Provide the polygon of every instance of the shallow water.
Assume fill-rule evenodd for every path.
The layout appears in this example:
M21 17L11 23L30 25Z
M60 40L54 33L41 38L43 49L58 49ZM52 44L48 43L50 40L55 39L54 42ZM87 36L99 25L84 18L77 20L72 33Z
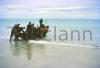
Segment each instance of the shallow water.
M11 29L6 27L14 26L13 25L20 22L21 26L26 26L29 21L35 22L35 25L38 24L38 20L16 19L0 19L0 54L0 68L100 68L100 39L99 41L100 35L99 36L100 32L99 30L100 26L100 20L59 20L47 20L46 24L50 26L50 30L53 32L49 32L45 40L41 40L36 41L30 40L29 42L21 41L16 42L12 41L12 43L9 43L9 38ZM82 31L85 30L91 30L93 35L93 39L92 41L86 40L87 41L82 40ZM71 30L79 30L79 31L81 35L81 41L77 40L77 34L74 35L74 39L72 42L70 39ZM63 30L62 29L66 30L68 33L68 40L59 40L59 36L60 34L59 30ZM54 32L54 26L56 26L57 30L56 34L56 39L55 41ZM50 41L46 40L47 39L53 39ZM87 40L89 36L87 34Z
M58 45L43 43L34 43L34 41L29 42L25 43L24 41L21 41L9 43L9 41L7 40L0 40L0 68L99 68L100 66L100 49L98 48L82 47L78 46L62 45Z
M48 38L52 39L53 42L55 38L54 34L55 36L55 33L56 32L56 40L58 40L60 35L64 33L65 32L59 32L62 30L66 31L68 34L68 39L64 41L71 41L72 43L71 39L70 34L71 36L71 31L78 30L81 36L80 37L80 41L84 42L83 41L83 31L86 30L90 30L92 33L92 39L93 37L92 41L98 43L100 42L99 37L100 39L100 34L99 36L100 32L99 30L100 28L100 20L98 19L46 19L48 20L44 19L44 23L45 25L49 25L50 26L49 30L52 32L48 32ZM11 28L6 28L9 27L13 27L14 24L19 23L20 23L20 26L25 26L25 28L30 20L33 24L34 21L35 26L38 25L39 25L38 19L0 19L0 23L1 21L0 26L0 39L9 39L10 34L11 30ZM89 39L88 36L87 34L86 39L88 38L88 40L86 40L86 43ZM77 38L77 34L73 37L76 38ZM55 26L56 27L56 31L55 30ZM74 41L76 40L78 39L74 39Z

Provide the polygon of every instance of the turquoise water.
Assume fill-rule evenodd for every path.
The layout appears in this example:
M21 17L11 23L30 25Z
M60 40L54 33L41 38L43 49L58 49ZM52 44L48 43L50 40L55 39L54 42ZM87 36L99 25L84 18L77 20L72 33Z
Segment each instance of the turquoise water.
M22 25L20 26L26 26L28 23L30 21L35 23L35 27L37 24L39 25L38 19L33 20L31 19L0 19L0 68L100 68L100 39L99 41L100 35L100 30L99 32L100 26L100 20L91 20L67 19L58 19L60 20L54 19L48 19L47 22L45 18L44 20L44 24L47 25L51 26L50 27L51 32L48 32L46 39L42 40L38 40L38 41L31 40L28 42L22 41L18 41L16 42L12 41L12 43L9 43L9 39L11 28L7 28L9 27L13 27L14 24L19 23ZM91 40L89 40L89 35L86 35L86 39L88 40L83 40L83 39L82 35L84 30L91 30L93 39ZM81 41L77 40L77 34L74 35L74 40L71 40L71 36L70 38L71 33L69 33L73 30L78 30L80 34L80 40ZM64 34L59 30L65 30L68 34L68 39L66 40L60 40L59 38L61 34ZM52 39L50 41L46 40L48 39ZM55 31L56 33L56 38L55 35ZM56 32L55 30L56 27Z
M48 20L44 19L44 23L45 25L49 25L50 27L51 32L48 33L47 37L53 40L54 40L54 29L56 26L56 33L57 37L56 37L58 41L59 34L60 36L60 33L61 35L60 30L66 30L67 31L69 35L67 36L69 37L68 40L65 41L70 41L70 39L71 31L76 30L78 30L82 36L84 30L90 30L92 33L92 39L93 37L92 41L98 43L100 42L99 40L100 36L99 37L100 31L99 32L100 26L100 20L96 19L46 19ZM20 26L25 26L26 27L29 21L30 21L36 25L34 26L39 25L38 19L0 19L0 39L9 39L11 28L7 28L9 27L13 27L14 24L19 23L22 25ZM81 41L83 41L82 38ZM87 42L86 40L85 42Z

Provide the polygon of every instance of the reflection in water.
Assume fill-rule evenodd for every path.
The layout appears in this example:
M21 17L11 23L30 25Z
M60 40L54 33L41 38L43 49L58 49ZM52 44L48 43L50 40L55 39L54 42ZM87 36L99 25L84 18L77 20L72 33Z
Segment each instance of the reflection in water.
M31 60L32 56L32 44L30 44L26 43L26 53L27 59Z
M17 41L10 44L12 45L10 47L13 55L16 56L22 56L23 55L29 60L33 59L32 58L33 55L34 57L37 56L41 56L45 55L45 46L42 44L34 44L22 41Z

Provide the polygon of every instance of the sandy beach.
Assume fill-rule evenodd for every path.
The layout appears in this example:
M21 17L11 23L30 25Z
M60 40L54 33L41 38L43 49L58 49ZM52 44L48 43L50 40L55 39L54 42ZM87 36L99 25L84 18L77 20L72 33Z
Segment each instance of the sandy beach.
M0 40L0 68L99 68L100 66L100 49L98 48L82 47L78 46L74 47L74 45L72 46L68 45L70 46L63 45L65 46L61 45L54 45L43 43L39 44L35 43L31 43L27 42L29 43L21 42L15 42L9 43L9 41L7 40Z

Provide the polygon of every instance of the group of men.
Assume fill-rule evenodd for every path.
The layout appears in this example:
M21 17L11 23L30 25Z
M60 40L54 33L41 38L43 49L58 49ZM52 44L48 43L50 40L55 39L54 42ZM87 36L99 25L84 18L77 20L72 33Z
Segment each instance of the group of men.
M45 37L48 31L49 27L50 26L46 26L43 24L43 20L42 17L39 21L40 25L36 27L34 26L34 22L33 25L30 21L29 24L28 24L26 29L24 32L25 27L20 27L20 24L13 25L15 26L12 28L12 29L10 37L10 43L11 41L12 37L14 34L15 38L14 40L16 41L20 38L18 37L22 38L22 39L27 41L28 40L39 38L41 39L41 38Z

